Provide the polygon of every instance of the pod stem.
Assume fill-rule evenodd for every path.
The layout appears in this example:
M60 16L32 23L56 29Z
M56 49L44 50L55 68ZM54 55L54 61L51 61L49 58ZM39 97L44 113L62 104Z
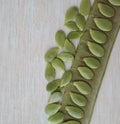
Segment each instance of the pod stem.
M107 32L105 32L108 37L108 39L107 41L103 46L105 50L105 55L101 58L99 58L101 65L101 67L94 71L95 76L94 77L92 80L86 80L91 85L92 89L91 95L87 96L88 100L89 101L87 106L82 108L85 112L85 118L81 119L81 124L89 124L90 122L97 96L102 82L104 75L112 49L118 33L120 28L120 15L119 17L120 11L120 7L117 7L112 5L107 1L109 0L95 0L95 1L91 9L89 16L87 20L86 25L83 36L82 36L80 41L75 55L75 59L73 64L71 68L71 70L73 74L72 82L67 86L65 88L63 96L62 107L62 111L65 113L64 109L66 105L72 105L69 94L71 91L76 92L77 92L75 88L73 87L72 83L74 81L84 80L80 75L80 74L77 69L80 66L84 66L83 58L89 56L93 56L90 52L87 45L87 42L91 40L89 32L89 29L94 29L98 30L94 22L94 17L103 18L101 17L106 18L100 14L98 8L97 3L99 2L103 2L110 5L111 6L115 9L115 16L109 19L111 20L113 24L113 28L111 31ZM69 117L66 116L65 119L67 120Z

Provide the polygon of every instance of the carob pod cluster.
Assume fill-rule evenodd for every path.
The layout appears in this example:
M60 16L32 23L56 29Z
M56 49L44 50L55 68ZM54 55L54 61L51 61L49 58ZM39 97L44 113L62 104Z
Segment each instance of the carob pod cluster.
M48 104L45 109L46 112L49 116L48 121L52 124L89 124L90 122L96 99L105 71L111 51L118 32L120 27L120 19L119 15L120 11L120 0L95 0L91 8L90 0L82 0L80 5L80 9L74 6L68 9L65 16L65 26L70 29L70 31L67 36L64 31L60 30L56 33L55 38L56 43L59 47L50 48L45 55L45 59L47 63L45 74L46 78L49 82L47 86L47 91L51 94L49 99ZM56 79L56 72L59 71L63 74L59 79ZM80 41L77 48L75 47L74 42L75 39L80 39ZM71 64L70 69L66 69L66 64Z

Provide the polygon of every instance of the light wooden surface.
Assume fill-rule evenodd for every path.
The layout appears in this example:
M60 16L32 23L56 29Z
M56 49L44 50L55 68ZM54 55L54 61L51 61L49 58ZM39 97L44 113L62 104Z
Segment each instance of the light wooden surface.
M47 124L47 118L44 112L44 108L47 103L48 98L49 94L47 93L45 89L47 82L44 77L45 64L44 59L44 55L46 50L51 47L55 46L54 39L54 35L57 30L63 28L65 10L72 5L79 5L80 0L0 0L0 124ZM91 124L120 124L120 63L120 32L112 52L108 66L101 88L97 101L92 119Z

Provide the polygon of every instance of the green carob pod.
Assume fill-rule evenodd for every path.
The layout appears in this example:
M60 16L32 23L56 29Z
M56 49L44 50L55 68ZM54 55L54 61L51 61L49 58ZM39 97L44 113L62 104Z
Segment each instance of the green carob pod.
M114 44L115 40L120 28L120 0L95 0L91 8L90 3L86 3L90 8L88 12L84 14L85 8L83 5L85 5L85 1L83 0L81 5L79 10L75 7L68 9L65 18L65 25L73 31L68 35L67 39L65 36L61 42L58 37L57 42L59 47L60 44L61 53L57 53L56 49L53 56L48 54L46 55L48 59L46 59L48 63L49 67L52 71L46 71L47 76L47 80L51 82L47 84L47 89L51 94L49 101L50 102L46 107L46 113L51 116L47 119L52 124L90 124L90 122L96 100L96 96L97 96L101 85L108 62L110 54ZM55 75L54 68L56 67L64 70L62 65L68 63L67 60L72 61L72 65L68 72L66 69L60 79L54 79ZM82 14L81 18L85 18L82 16L88 16L87 20L84 20L83 27L80 23L79 20L75 20L78 15ZM77 50L71 40L80 37L80 41L78 45ZM62 60L62 64L58 63L58 59ZM83 36L79 36L79 32L81 32ZM55 51L53 51L53 49L51 53ZM51 65L51 61L53 62ZM69 14L72 13L72 15ZM90 0L85 0L88 1Z
M96 99L96 97L99 91L106 68L109 58L111 51L115 41L117 35L120 27L120 19L119 15L120 11L120 6L118 7L115 6L108 2L110 1L107 0L95 0L88 18L86 24L86 26L84 30L86 31L81 38L80 42L78 46L77 51L75 55L75 59L71 69L72 71L73 76L72 79L73 82L67 86L65 90L71 92L71 91L76 93L76 89L73 88L72 83L77 80L78 81L87 81L87 82L92 88L90 94L86 96L88 100L87 107L86 105L83 109L85 113L85 119L83 116L83 119L79 120L82 124L89 124L90 122L94 107ZM93 53L90 52L88 45L88 41L89 41L96 44L95 38L91 38L90 31L92 29L102 32L101 31L107 36L107 42L101 45L101 43L97 43L104 49L104 54L105 55L96 57ZM94 73L94 75L92 79L90 80L83 78L80 74L78 70L78 67L83 66L87 66L85 67L89 66L83 62L84 58L86 58L87 57L95 57L98 61L100 65L99 66L96 70L92 70ZM108 5L114 9L115 11L115 15L111 18L107 18L101 14L99 10L98 5L99 2L103 2L104 4ZM94 20L97 18L100 18L105 19L111 22L110 27L107 25L102 25L103 27L96 26L100 24L96 24ZM63 98L62 107L63 105L63 112L64 110L64 106L66 106L69 102L69 105L71 101L67 92L65 92ZM95 15L95 18L93 18L93 15ZM111 29L111 25L112 23L112 27ZM94 51L94 47L92 50ZM99 51L97 52L101 52L103 51ZM67 119L70 117L66 117ZM106 40L102 39L104 40L103 42ZM92 91L93 88L94 91ZM79 92L79 91L77 92L78 94ZM71 105L73 105L72 102ZM103 24L103 19L102 22ZM98 36L98 33L97 34Z

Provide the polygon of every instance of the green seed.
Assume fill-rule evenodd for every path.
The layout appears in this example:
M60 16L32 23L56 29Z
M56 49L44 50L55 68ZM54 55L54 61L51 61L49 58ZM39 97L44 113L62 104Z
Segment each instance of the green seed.
M48 121L53 124L57 124L61 123L64 119L64 114L61 112L59 112L53 115L48 118Z
M77 121L71 121L73 120L62 123L63 124L81 124L81 123Z
M60 92L55 92L52 94L51 95L48 102L49 104L52 103L58 102L61 101L62 97L62 93Z
M115 12L113 8L108 5L107 5L103 3L98 3L98 6L100 13L106 17L110 17L114 16Z
M52 48L48 50L45 55L45 60L48 62L50 62L57 56L58 52L58 48Z
M106 34L100 31L95 30L91 29L90 30L90 34L93 40L97 42L98 43L102 44L106 42L107 41L107 37Z
M55 80L49 83L48 84L46 88L48 92L52 92L56 90L59 86L61 82L61 81L62 80L59 79Z
M116 6L120 6L120 0L108 0L111 4Z
M88 80L92 79L94 75L93 71L91 70L87 67L78 67L78 71L79 71L82 77Z
M78 12L78 8L76 7L72 7L68 9L65 16L65 22L72 21L76 16Z
M52 66L57 70L64 72L65 68L65 66L63 62L62 60L61 62L61 60L57 58L52 61Z
M84 114L84 112L81 108L72 106L66 106L65 108L66 110L69 114L70 115L75 118L78 119L79 119L83 118Z
M63 52L61 53L57 56L57 57L63 61L66 62L73 62L74 58L74 56L70 53Z
M100 30L105 31L111 31L113 26L112 27L112 22L110 20L102 18L94 18L94 21L96 25Z
M91 5L91 4L90 0L82 0L80 6L80 13L84 16L88 15L90 11Z
M82 32L83 31L86 23L84 16L80 14L79 13L76 17L76 24L79 28Z
M51 115L49 116L53 115L59 111L61 107L61 105L57 104L48 104L45 109L46 114Z
M77 105L81 107L82 106L86 106L87 102L88 102L86 98L86 97L83 96L83 95L75 93L70 93L70 96L73 102Z
M91 53L96 56L99 57L103 57L104 55L104 48L101 46L97 44L92 42L88 42L88 47Z
M55 79L55 74L56 76L55 70L51 64L49 62L46 67L45 74L45 78L49 81L51 81Z
M83 60L87 66L93 69L97 69L100 65L99 59L98 61L96 58L90 57L86 57L88 58L84 58Z
M74 54L75 52L75 48L73 44L69 41L67 39L65 40L64 51L67 52Z
M86 82L82 81L76 81L78 82L74 82L73 84L77 89L79 92L85 95L87 95L91 93L91 88Z
M73 31L79 31L79 29L76 24L75 22L71 21L69 22L68 22L64 24L65 26Z
M66 86L69 82L70 84L70 82L72 78L72 72L71 71L68 71L64 72L64 73L62 77L61 83L61 87L62 87Z
M70 41L71 40L77 39L81 37L83 33L81 32L75 31L73 31L69 33L67 37Z
M63 48L65 42L66 36L64 32L65 31L60 30L56 32L55 36L55 40L57 44L60 48Z

